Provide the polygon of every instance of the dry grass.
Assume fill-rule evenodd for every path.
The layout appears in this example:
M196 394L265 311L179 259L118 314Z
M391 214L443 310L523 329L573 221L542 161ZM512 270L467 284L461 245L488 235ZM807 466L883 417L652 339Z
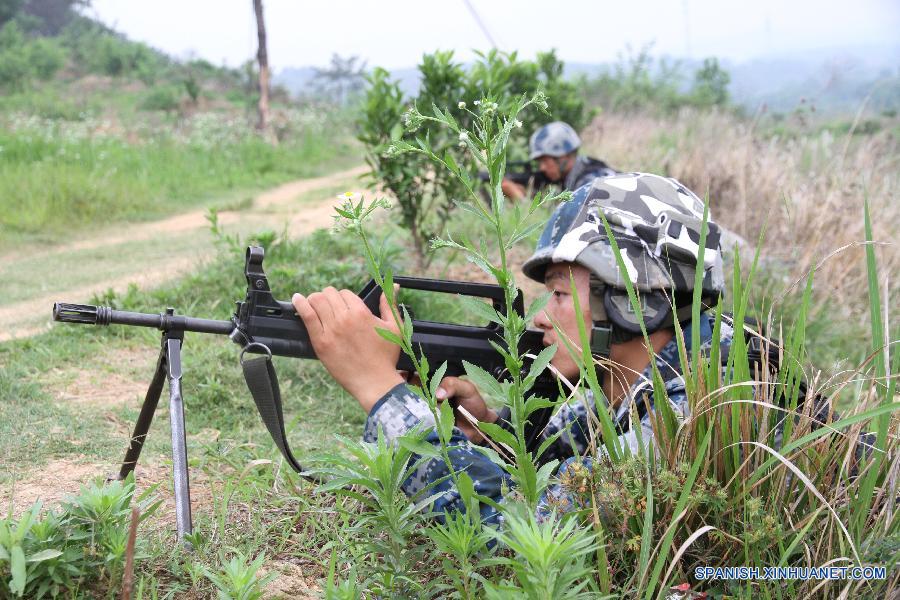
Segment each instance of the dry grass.
M888 274L900 272L900 253L896 244L900 227L900 207L897 190L900 180L900 139L889 128L873 135L840 136L808 126L780 135L754 121L740 120L728 114L685 111L675 117L601 114L584 133L586 148L619 169L652 171L673 176L701 194L708 190L715 219L754 244L765 224L766 230L762 256L783 278L787 286L836 251L850 245L826 261L816 273L814 297L821 302L828 297L840 300L827 308L844 312L833 316L862 323L868 320L867 285L864 258L863 202L868 197L876 241L887 243L877 248L879 271L892 300L900 293L900 278L887 279ZM781 290L769 290L776 299Z

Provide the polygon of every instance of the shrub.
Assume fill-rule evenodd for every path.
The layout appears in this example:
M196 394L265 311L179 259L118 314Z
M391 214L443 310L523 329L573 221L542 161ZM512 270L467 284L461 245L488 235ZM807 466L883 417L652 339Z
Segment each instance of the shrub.
M648 45L635 52L629 48L619 56L618 62L593 79L582 78L582 90L590 104L599 105L612 112L625 112L642 111L671 113L688 106L707 108L714 106L727 106L730 77L715 58L707 58L694 74L692 82L685 81L682 64L664 59L655 59L651 54L652 46Z
M722 106L727 104L729 98L728 87L730 77L726 70L721 68L716 58L706 58L703 63L702 67L697 70L694 75L694 83L691 93L695 104L705 107L714 106Z
M493 50L480 56L480 60L467 71L453 59L453 52L438 52L424 56L420 65L421 85L417 98L405 98L396 82L392 82L387 71L377 68L370 77L359 123L359 139L365 144L371 179L397 199L401 216L401 223L410 232L421 266L427 266L430 259L426 256L427 243L443 226L455 204L467 195L465 182L443 169L433 169L428 160L418 155L406 155L401 158L386 156L385 151L394 141L414 142L418 139L428 140L434 152L474 176L477 168L460 133L473 124L473 113L481 101L497 105L492 108L498 114L509 109L523 94L530 95L540 90L557 109L552 117L531 105L518 115L517 127L509 132L511 155L519 159L527 157L526 145L529 134L539 126L551 120L565 120L578 129L585 124L584 105L574 85L562 79L563 64L552 52L539 54L535 62L520 60L516 53L507 54ZM445 107L441 113L454 121L460 129L452 131L438 126L428 119L411 123L405 132L400 125L401 117L413 105L429 115L435 106Z
M32 40L28 47L28 53L30 62L35 75L42 80L48 80L52 78L65 62L66 55L64 49L54 40L43 38Z
M16 21L10 21L0 29L0 86L8 89L19 90L26 86L33 73L29 58L29 54L24 34Z
M167 85L161 85L150 90L144 97L140 104L140 108L144 110L155 111L171 111L179 109L179 94L177 88Z

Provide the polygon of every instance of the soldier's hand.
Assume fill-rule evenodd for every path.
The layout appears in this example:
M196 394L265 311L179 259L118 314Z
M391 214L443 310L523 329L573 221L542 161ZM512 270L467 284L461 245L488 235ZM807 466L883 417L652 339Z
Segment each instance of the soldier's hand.
M337 290L333 287L329 287L321 292L313 293L308 298L295 293L291 301L308 330L311 342L318 358L336 381L358 400L364 410L368 413L377 401L392 388L405 380L395 371L401 348L379 336L375 328L382 328L399 335L399 331L384 295L380 299L380 317L373 315L360 298L350 290Z
M444 377L441 382L436 392L436 398L438 402L451 401L454 406L463 408L479 422L495 422L498 417L496 412L488 407L474 384L468 381L455 377ZM483 434L460 411L456 411L456 425L472 443L481 443L484 439Z
M526 195L526 191L525 187L508 179L504 178L501 183L501 188L504 195L511 200L518 200L523 199Z

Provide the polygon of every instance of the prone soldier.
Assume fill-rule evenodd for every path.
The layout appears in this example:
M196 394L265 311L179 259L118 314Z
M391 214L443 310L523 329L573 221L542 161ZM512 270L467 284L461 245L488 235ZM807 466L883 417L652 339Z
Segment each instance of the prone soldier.
M559 344L551 363L559 377L576 380L580 368L559 338L564 337L578 350L579 319L592 326L592 336L604 331L610 341L600 352L603 398L592 398L589 392L562 404L541 433L543 440L563 431L538 460L562 460L561 475L588 450L588 411L609 410L619 434L618 442L635 452L652 447L654 435L651 420L655 403L650 356L623 282L626 276L641 293L644 320L656 365L662 375L667 397L675 416L683 419L689 414L674 327L690 332L691 307L704 205L696 195L674 179L649 174L631 173L598 178L578 188L572 200L557 207L545 228L532 257L522 266L525 275L544 284L552 296L533 324L544 332L544 345ZM380 336L375 328L399 331L382 296L380 317L372 314L352 291L329 288L306 297L296 293L291 300L307 328L317 355L335 380L350 393L368 415L363 438L372 442L381 434L391 441L417 427L429 430L425 440L439 446L434 419L424 400L413 393L395 367L400 349ZM505 471L472 447L485 441L480 431L464 417L457 416L449 454L455 470L469 473L477 493L499 501L511 482ZM444 492L433 504L437 513L463 508L442 459L425 460L403 487L410 496L432 485L430 493ZM458 377L444 377L436 394L439 401L453 400L479 421L508 425L509 414L489 408L473 383ZM709 220L704 255L701 296L705 306L714 306L725 287L717 224ZM719 339L713 339L713 316L703 311L699 324L701 352L718 343L725 352L730 346L734 329L723 321ZM575 504L566 501L564 488L554 484L545 493L541 510ZM604 214L622 255L626 272L621 272L599 214ZM495 508L485 503L481 508L483 518L491 522L499 516ZM574 284L582 314L576 312L570 281ZM692 341L689 333L682 336L689 357Z

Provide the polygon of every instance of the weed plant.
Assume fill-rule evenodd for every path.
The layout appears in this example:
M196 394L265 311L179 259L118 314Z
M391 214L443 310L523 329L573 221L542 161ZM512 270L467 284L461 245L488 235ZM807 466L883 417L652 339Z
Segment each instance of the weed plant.
M123 481L102 485L93 484L83 487L80 493L67 499L60 508L41 514L42 504L37 502L18 518L10 515L0 520L0 597L17 597L40 598L88 594L98 586L114 587L121 581L126 555L126 545L133 502L140 509L142 521L152 516L160 503L151 501L153 488L136 496L133 474ZM135 559L147 558L145 544L142 540L135 549Z

